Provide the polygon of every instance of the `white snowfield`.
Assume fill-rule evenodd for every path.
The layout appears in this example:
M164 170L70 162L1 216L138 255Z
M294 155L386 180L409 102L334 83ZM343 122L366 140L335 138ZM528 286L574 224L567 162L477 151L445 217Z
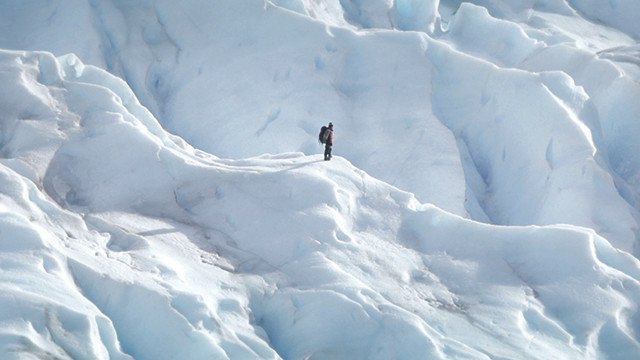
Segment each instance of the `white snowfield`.
M504 1L408 0L186 0L33 0L0 1L0 359L640 359L640 100L640 2L578 0ZM320 127L330 121L335 125L333 160L324 162L317 136Z

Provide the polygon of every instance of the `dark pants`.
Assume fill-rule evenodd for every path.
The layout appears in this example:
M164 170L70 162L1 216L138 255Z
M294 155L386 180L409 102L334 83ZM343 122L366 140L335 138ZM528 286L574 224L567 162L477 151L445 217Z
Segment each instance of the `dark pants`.
M324 160L330 160L332 156L331 154L332 148L332 144L328 143L325 144Z

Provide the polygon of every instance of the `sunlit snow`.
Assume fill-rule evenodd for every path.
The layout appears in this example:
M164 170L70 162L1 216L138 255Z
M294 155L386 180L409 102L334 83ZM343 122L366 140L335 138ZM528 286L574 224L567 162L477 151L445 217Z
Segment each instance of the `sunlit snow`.
M316 0L30 0L0 2L0 359L640 359L640 229L640 56L637 0L599 1ZM335 125L333 159L324 162L317 131L330 121Z

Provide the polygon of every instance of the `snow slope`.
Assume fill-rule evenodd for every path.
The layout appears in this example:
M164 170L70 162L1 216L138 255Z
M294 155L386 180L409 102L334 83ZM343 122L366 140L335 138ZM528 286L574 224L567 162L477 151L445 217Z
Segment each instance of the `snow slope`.
M614 14L634 11L630 0L599 14L588 1L491 2L423 1L273 1L187 1L177 6L169 1L31 1L0 4L0 49L0 59L0 346L1 358L144 359L352 359L635 358L640 354L639 333L640 263L637 259L638 199L636 152L638 76L634 24ZM336 124L335 159L324 163L315 140L318 127L329 120Z
M336 151L369 173L455 214L497 224L515 225L568 223L592 228L624 250L635 251L638 201L637 162L630 154L636 153L637 113L633 95L638 89L631 29L628 33L592 23L593 17L580 17L588 2L537 2L533 8L525 3L397 1L326 2L290 1L267 2L252 0L202 2L186 1L178 8L170 1L76 1L58 5L56 1L29 14L21 5L4 12L8 23L33 23L22 37L6 35L5 48L47 50L63 56L74 43L73 52L86 62L105 68L126 80L142 103L158 118L163 127L201 149L225 158L241 158L263 154L297 151L308 155L319 152L315 138L318 125L332 120L336 125ZM47 18L51 29L44 33L39 18ZM527 139L529 129L536 129L538 136ZM393 31L397 28L423 30L419 32ZM427 19L422 26L411 27L419 19ZM66 19L74 19L65 26L56 25ZM622 4L614 11L629 11ZM514 194L525 195L513 202Z

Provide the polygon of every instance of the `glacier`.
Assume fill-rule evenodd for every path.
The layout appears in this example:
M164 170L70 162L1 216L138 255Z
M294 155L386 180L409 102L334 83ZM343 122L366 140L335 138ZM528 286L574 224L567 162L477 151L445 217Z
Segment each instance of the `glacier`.
M589 0L496 1L416 0L189 0L178 3L164 0L31 0L0 2L0 358L7 359L634 359L640 356L640 268L638 240L640 212L639 104L638 3L628 0L599 3ZM317 129L331 120L335 125L334 160L323 162Z

